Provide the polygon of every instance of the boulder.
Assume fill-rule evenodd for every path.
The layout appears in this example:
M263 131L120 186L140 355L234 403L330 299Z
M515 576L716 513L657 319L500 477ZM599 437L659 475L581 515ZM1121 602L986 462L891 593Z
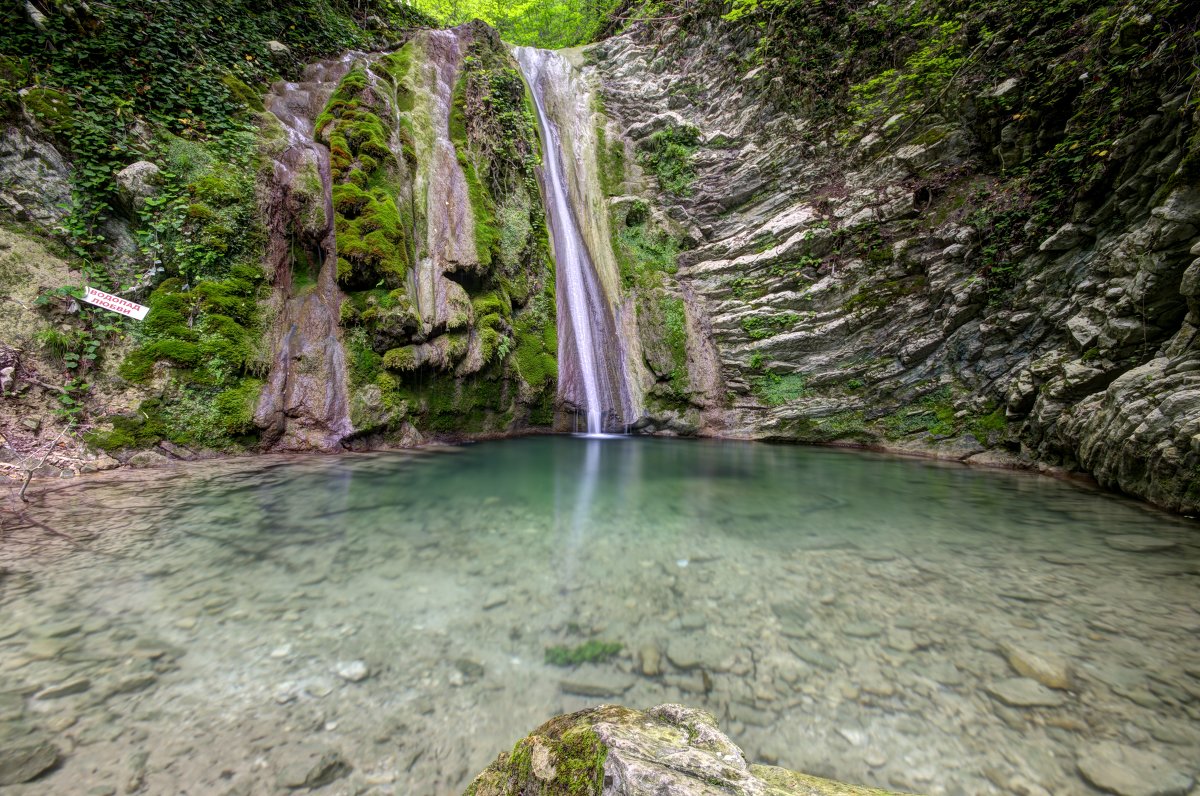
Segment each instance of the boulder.
M157 193L160 170L158 166L148 161L136 161L117 173L115 178L118 186L118 194L124 206L134 212L144 206L146 199L153 196Z
M515 796L519 794L596 794L602 796L650 796L661 794L676 796L715 796L722 793L752 796L886 796L886 791L843 784L771 766L750 764L741 750L719 729L715 718L709 712L666 703L643 712L613 705L604 705L554 718L517 743L511 753L503 753L466 789L467 796Z

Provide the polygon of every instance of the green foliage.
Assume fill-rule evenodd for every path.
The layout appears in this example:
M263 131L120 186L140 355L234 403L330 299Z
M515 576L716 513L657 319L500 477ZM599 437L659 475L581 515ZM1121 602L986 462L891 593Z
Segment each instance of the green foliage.
M757 340L772 337L785 331L796 324L801 319L797 313L786 312L777 315L761 316L747 316L742 319L741 326L751 339Z
M779 374L769 371L753 380L753 391L766 405L774 407L797 400L808 395L807 374L797 373Z
M679 244L675 238L644 220L634 225L627 225L614 217L610 225L613 241L613 250L624 287L631 288L636 286L651 287L659 285L662 274L672 274L676 273Z
M560 666L572 666L587 663L599 663L607 661L619 654L622 648L620 643L591 640L574 647L554 646L547 647L545 651L545 663Z
M115 207L113 173L143 154L139 138L145 129L197 140L245 129L244 108L255 105L253 86L263 85L312 58L354 47L369 47L378 37L362 28L360 21L373 14L396 26L418 24L427 19L409 6L390 0L279 0L265 5L244 0L212 0L200 6L188 0L116 0L66 9L46 4L45 30L33 26L20 3L6 3L0 10L0 53L6 54L6 63L0 70L0 103L10 107L14 82L38 86L26 105L73 156L76 200L73 216L63 226L81 246L90 247L104 243L97 228ZM292 58L283 63L272 57L266 42L279 39L292 48ZM15 69L7 54L23 54Z
M686 308L682 299L664 295L659 300L659 309L664 321L665 341L671 353L674 366L671 376L671 385L675 393L680 396L686 394L690 386L687 364L687 344L688 338L686 322Z
M699 144L699 130L689 126L667 127L654 133L641 143L638 155L639 162L657 177L661 190L673 196L689 196L692 191L692 185L697 176L694 165L694 156Z
M481 19L497 29L505 41L521 45L532 45L545 48L557 48L574 46L592 41L610 24L608 14L622 6L621 0L520 0L503 4L495 0L416 0L415 6L447 26L459 25L475 19Z

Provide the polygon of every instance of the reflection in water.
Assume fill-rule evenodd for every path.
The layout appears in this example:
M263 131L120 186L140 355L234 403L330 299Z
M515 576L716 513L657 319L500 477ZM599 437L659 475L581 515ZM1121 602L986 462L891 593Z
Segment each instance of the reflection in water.
M646 707L671 700L710 709L751 757L850 780L934 794L1091 793L1076 767L1101 741L1134 747L1191 776L1200 752L1200 553L1194 524L1049 479L819 449L733 443L555 437L514 440L433 452L219 462L161 474L82 481L37 514L60 531L97 534L85 547L29 555L22 536L9 536L0 550L0 730L47 734L66 754L62 767L26 793L82 794L110 785L121 790L142 753L147 793L268 793L309 746L339 752L355 771L325 791L373 786L399 793L454 794L500 750L552 715L602 701ZM618 641L625 649L614 661L563 669L543 663L546 646Z

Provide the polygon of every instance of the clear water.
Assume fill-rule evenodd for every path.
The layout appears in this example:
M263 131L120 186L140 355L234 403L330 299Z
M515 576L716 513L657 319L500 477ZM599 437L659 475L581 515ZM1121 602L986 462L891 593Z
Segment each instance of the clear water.
M603 701L645 707L672 700L710 709L750 757L846 780L935 794L1092 793L1075 768L1079 750L1106 738L1153 752L1193 776L1200 756L1200 542L1196 524L1047 478L830 450L734 443L552 437L503 441L432 452L235 460L82 481L47 497L30 515L61 532L89 538L75 549L35 528L9 528L0 550L0 724L48 733L65 753L61 768L16 794L121 792L137 776L152 794L276 794L279 774L309 747L338 750L355 769L319 793L457 794L499 752L552 715ZM986 690L1016 675L1000 649L1005 642L1050 651L1069 662L1075 682L1056 707L1006 707ZM624 651L610 662L565 669L544 663L545 648L594 639L621 643ZM1176 543L1159 553L1114 550L1110 536L1140 534ZM86 690L52 699L35 691L85 677ZM369 676L355 683L342 677L354 662L365 662ZM604 698L567 693L590 688L613 692Z

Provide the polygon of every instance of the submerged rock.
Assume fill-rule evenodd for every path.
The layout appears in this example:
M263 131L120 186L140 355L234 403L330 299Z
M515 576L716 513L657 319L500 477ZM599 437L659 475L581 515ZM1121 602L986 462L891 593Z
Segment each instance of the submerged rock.
M659 793L675 796L703 796L725 794L776 796L885 796L886 791L842 784L771 766L750 764L741 750L718 727L716 719L707 712L667 703L643 712L609 704L554 718L517 743L511 753L503 753L467 787L466 796L515 796L519 794L601 794L605 796L651 796Z
M1004 704L1013 707L1054 707L1065 703L1065 697L1061 694L1048 688L1034 680L1022 677L1008 679L987 687L987 692Z
M56 765L61 757L57 748L47 740L33 736L16 741L0 744L0 785L13 785L32 781Z
M1191 790L1194 780L1171 766L1167 761L1155 754L1109 741L1105 741L1086 748L1080 755L1078 761L1079 771L1088 782L1101 789L1123 796L1182 796Z

